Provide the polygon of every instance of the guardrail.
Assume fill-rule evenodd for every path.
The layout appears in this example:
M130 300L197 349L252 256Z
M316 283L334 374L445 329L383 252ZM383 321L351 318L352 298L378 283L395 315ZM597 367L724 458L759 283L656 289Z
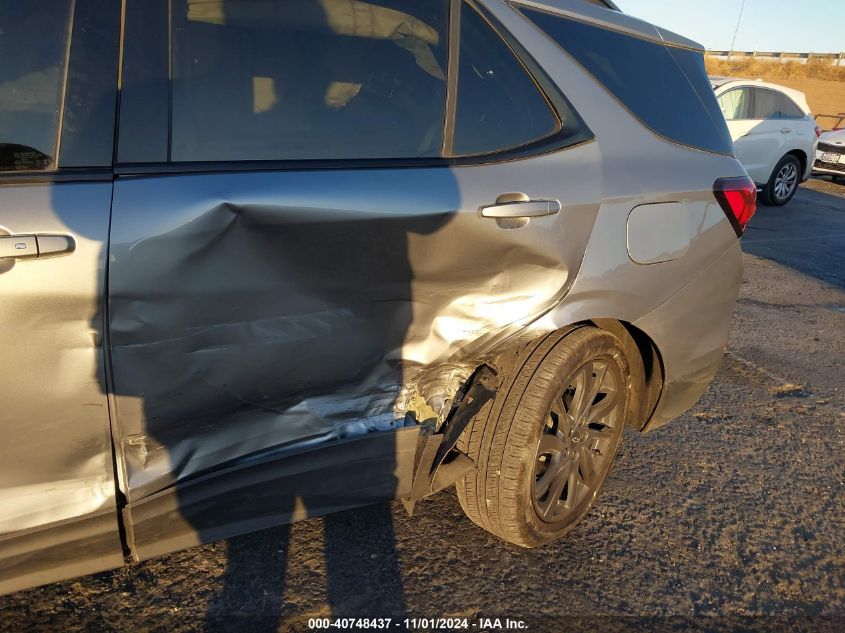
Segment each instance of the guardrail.
M705 55L719 59L728 60L754 59L764 61L770 61L774 63L798 63L805 64L809 61L818 62L827 62L831 65L838 66L845 66L845 52L835 53L820 53L806 52L802 53L788 52L708 50Z
M837 114L816 114L815 117L817 123L826 131L832 129L845 129L845 111Z

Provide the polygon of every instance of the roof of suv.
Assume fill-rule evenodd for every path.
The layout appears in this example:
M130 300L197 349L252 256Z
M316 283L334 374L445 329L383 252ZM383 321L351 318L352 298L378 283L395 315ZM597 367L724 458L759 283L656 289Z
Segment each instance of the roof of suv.
M615 3L610 0L585 0L588 2L602 6L605 6L613 10L617 11L621 11Z
M704 50L702 45L685 37L624 13L618 8L612 0L510 0L513 4L535 8L570 17L586 22L626 33L630 35L662 44L702 51Z

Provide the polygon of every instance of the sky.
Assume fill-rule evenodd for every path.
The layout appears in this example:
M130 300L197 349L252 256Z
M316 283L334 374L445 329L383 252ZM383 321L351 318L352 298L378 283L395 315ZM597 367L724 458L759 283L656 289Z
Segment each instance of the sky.
M754 51L815 52L845 52L845 0L746 0L733 50ZM729 50L743 0L613 0L624 12L663 27L701 43L708 49Z

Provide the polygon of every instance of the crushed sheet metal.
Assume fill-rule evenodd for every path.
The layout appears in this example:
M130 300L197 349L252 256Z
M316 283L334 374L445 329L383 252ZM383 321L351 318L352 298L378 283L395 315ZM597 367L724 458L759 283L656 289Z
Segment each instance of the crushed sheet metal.
M441 424L459 387L490 352L560 301L571 283L598 206L573 206L571 214L547 220L561 223L574 248L561 248L558 236L539 225L506 232L477 214L493 183L472 182L458 189L453 169L420 169L390 172L392 180L413 179L385 191L380 172L285 172L122 180L116 184L109 282L112 355L121 457L127 476L127 497L132 502L223 465L419 423L433 411ZM540 167L528 177L547 183L548 177ZM424 207L414 190L431 190ZM497 166L481 171L495 180ZM547 167L558 173L554 157Z

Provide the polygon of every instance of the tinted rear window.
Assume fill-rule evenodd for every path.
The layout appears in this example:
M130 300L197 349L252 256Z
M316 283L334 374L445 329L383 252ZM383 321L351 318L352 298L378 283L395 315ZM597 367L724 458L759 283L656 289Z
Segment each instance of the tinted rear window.
M758 119L780 119L803 118L805 114L787 96L782 93L767 89L759 88L753 88L754 96L754 112L751 118Z
M636 116L647 126L660 135L684 145L724 154L732 154L732 146L727 128L704 70L703 57L699 52L665 46L610 30L536 10L523 9L524 14L553 39L611 92Z

